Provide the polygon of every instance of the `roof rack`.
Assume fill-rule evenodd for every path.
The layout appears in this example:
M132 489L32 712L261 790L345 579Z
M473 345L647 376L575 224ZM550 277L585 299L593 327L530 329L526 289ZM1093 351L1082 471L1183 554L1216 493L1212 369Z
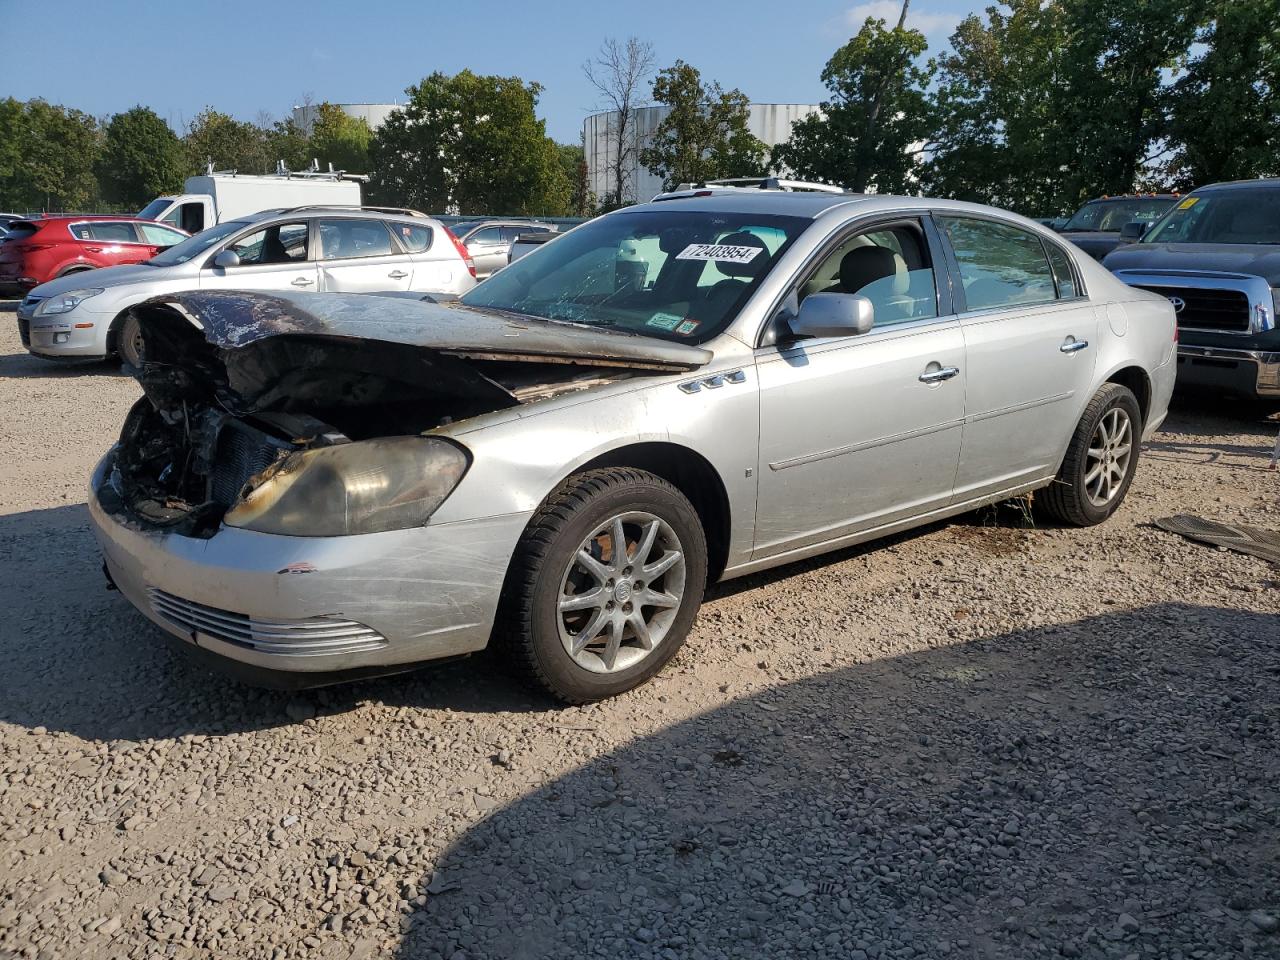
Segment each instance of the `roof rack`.
M352 204L344 204L330 203L328 204L310 204L280 209L278 213L287 214L310 210L363 211L380 212L424 218L429 216L420 211L409 208Z
M818 182L787 179L774 176L765 177L727 178L710 180L698 185L681 185L681 189L692 189L709 186L739 186L749 188L753 186L759 189L791 191L808 191L841 194L848 192L842 186Z

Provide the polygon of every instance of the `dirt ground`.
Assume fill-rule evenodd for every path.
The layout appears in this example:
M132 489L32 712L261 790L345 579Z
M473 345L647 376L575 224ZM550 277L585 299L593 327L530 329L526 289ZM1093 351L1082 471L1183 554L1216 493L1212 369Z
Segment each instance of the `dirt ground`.
M564 710L529 692L488 655L416 674L298 695L259 691L203 672L162 644L157 630L104 585L84 506L86 478L139 391L111 365L53 366L26 356L9 307L0 309L0 957L510 958L557 957L1280 957L1280 572L1260 560L1194 545L1152 527L1153 518L1180 512L1280 529L1280 475L1265 470L1278 423L1183 401L1144 452L1129 499L1112 521L1090 530L1022 526L1015 510L991 511L714 588L682 655L649 686L605 704Z

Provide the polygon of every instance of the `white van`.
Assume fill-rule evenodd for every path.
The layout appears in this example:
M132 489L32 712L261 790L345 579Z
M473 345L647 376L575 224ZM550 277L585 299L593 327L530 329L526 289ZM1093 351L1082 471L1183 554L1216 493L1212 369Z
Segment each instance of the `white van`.
M205 175L190 177L185 182L183 195L157 197L137 214L139 218L164 222L194 235L215 224L270 209L320 205L335 206L360 206L362 202L360 182L364 178L338 173L284 173L272 175L245 175L209 172Z

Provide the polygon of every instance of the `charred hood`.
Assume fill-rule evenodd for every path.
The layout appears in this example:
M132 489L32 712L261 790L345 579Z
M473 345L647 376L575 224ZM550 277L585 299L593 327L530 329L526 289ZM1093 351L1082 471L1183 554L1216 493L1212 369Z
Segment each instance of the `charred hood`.
M371 406L444 397L453 401L454 416L520 403L498 372L528 365L545 366L548 380L568 380L589 372L678 372L696 369L712 359L709 351L688 345L577 324L491 313L456 304L371 295L211 291L182 293L153 298L132 308L141 330L145 360L137 374L150 400L159 407L185 401L213 402L239 416L257 411Z

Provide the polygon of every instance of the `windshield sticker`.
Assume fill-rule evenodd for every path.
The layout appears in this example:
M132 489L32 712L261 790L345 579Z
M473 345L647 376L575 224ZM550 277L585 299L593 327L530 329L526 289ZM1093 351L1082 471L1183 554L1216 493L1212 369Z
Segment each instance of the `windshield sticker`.
M1181 202L1178 206L1178 210L1185 210L1190 208L1196 204L1200 198L1198 197L1188 197Z
M692 260L748 263L762 252L762 248L742 246L715 244L689 244L675 259L680 260Z
M646 321L646 325L669 331L675 330L681 323L684 318L678 315L660 312L654 314Z
M686 336L693 334L699 326L699 321L688 319L680 323L675 329L675 333Z

